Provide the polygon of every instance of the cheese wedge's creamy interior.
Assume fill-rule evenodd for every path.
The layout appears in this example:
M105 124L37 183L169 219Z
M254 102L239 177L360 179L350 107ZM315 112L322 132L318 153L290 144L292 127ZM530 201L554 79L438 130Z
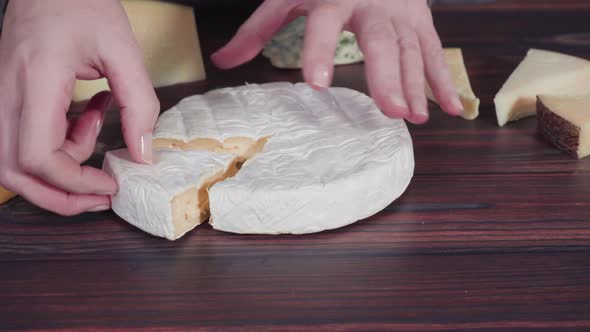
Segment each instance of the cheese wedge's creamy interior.
M184 151L203 150L220 153L234 153L236 157L225 171L219 172L209 178L198 188L192 188L175 197L172 202L172 220L175 230L174 238L179 238L192 229L206 221L210 216L208 191L214 185L237 174L244 163L262 151L269 137L256 140L246 137L231 137L222 142L214 139L204 138L195 139L188 142L172 139L161 139L157 138L153 140L153 145L155 149L175 149Z

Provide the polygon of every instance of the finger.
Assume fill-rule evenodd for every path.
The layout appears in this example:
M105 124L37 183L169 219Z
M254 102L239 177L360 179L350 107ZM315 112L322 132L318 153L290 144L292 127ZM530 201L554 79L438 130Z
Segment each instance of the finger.
M211 58L215 65L223 69L229 69L240 65L255 58L258 54L287 21L292 10L303 4L303 0L278 1L268 0L263 3L239 29L230 42L212 55Z
M36 65L35 68L31 68L30 73L35 73L35 76L26 78L25 98L23 103L19 133L18 156L18 162L21 169L33 176L41 179L56 187L68 192L86 194L110 194L116 192L116 182L104 172L87 166L81 167L77 161L61 149L65 141L67 123L66 114L70 103L73 84L75 76L68 74L67 70L61 69L57 66L46 66ZM35 79L39 77L51 77L52 81L44 79Z
M410 112L409 121L415 124L420 124L425 123L428 119L428 105L425 93L425 82L423 61L420 47L417 35L411 26L403 21L395 20L394 25L398 34L398 45L400 52L402 79L404 90L406 100L409 106Z
M68 216L76 215L85 212L96 212L110 209L110 200L108 196L70 194L58 189L32 177L24 175L19 175L13 182L18 184L16 192L30 202L41 208L61 215Z
M86 161L93 153L97 138L102 128L104 120L105 114L109 107L112 100L111 93L104 91L95 95L88 104L84 113L72 122L68 137L61 149L79 163Z
M423 28L418 30L418 34L423 56L426 74L429 84L438 103L444 111L452 115L460 115L463 111L463 107L455 88L451 73L444 53L440 39L431 21Z
M410 115L403 91L400 72L400 57L397 45L397 35L389 17L384 13L373 6L367 6L356 11L352 19L352 27L358 38L360 46L365 57L365 68L370 92L377 104L385 115L395 118L405 118Z
M330 3L326 3L313 8L309 14L307 19L303 50L302 54L303 74L306 81L315 88L326 88L330 86L332 81L334 61L334 56L338 41L344 25L349 19L351 14L345 7Z
M114 98L120 108L123 134L127 147L133 160L139 163L150 164L152 160L152 134L160 109L160 105L150 78L145 67L142 53L133 36L123 38L127 41L115 45L117 52L108 52L102 55L103 59L103 72L108 81Z

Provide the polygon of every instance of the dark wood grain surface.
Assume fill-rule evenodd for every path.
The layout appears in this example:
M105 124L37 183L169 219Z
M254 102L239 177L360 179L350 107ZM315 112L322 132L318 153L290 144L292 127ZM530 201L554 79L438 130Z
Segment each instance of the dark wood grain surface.
M555 149L537 136L534 117L498 129L491 98L530 47L552 49L590 58L590 9L585 1L500 1L495 5L468 7L456 5L434 7L437 25L447 46L462 46L476 93L482 98L482 116L473 122L446 117L433 105L431 122L422 127L410 126L415 146L416 170L414 179L403 197L376 216L339 230L304 236L246 236L221 233L203 225L176 243L153 237L131 227L110 212L63 218L44 212L17 198L0 209L0 329L8 331L46 329L63 330L226 331L241 330L264 331L370 331L497 330L590 331L590 160L577 161ZM254 82L302 80L299 72L274 70L263 58L232 71L217 71L208 62L209 81L159 90L163 106L168 108L183 97L218 87ZM204 15L199 20L205 54L209 54L229 37L239 21ZM362 64L337 68L335 84L366 91ZM100 140L111 149L121 144L114 112ZM100 154L90 162L100 164Z

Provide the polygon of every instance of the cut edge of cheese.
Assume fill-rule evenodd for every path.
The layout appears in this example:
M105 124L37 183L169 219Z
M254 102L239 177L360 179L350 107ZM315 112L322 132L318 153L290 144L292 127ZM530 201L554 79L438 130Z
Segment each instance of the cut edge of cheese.
M148 1L122 0L122 4L127 14L132 29L138 43L143 52L146 69L154 87L161 87L205 80L206 76L194 11L192 7L179 4L168 3L160 1ZM76 80L72 101L77 102L87 100L100 91L110 90L107 79L90 80Z
M590 135L590 95L578 96L570 96L538 95L537 103L538 130L544 138L561 150L580 159L590 155L590 145L587 140Z
M0 186L0 205L5 203L11 199L17 196L16 194Z
M243 163L248 159L252 158L257 153L262 151L269 137L264 137L257 140L247 137L235 136L237 137L230 137L222 141L210 138L197 138L187 142L182 140L163 138L153 138L153 145L155 149L172 149L184 151L203 150L221 153L231 153L237 155Z
M176 195L172 200L171 204L172 214L172 223L174 227L174 236L169 240L175 240L180 238L193 229L207 221L210 215L208 191L213 185L237 174L242 161L239 158L235 158L224 171L220 171L204 180L202 184L198 187L193 187L180 194Z
M459 48L445 48L444 51L445 55L455 86L456 90L459 95L464 111L461 115L462 118L469 120L473 120L478 117L479 113L480 100L475 95L472 88L464 61L462 50ZM426 86L426 95L428 99L436 103L438 103L428 83Z
M494 98L498 125L503 126L509 122L532 116L536 114L537 95L549 94L562 95L574 95L585 94L584 90L590 85L590 61L577 57L550 51L535 49L530 49L526 56L512 73Z

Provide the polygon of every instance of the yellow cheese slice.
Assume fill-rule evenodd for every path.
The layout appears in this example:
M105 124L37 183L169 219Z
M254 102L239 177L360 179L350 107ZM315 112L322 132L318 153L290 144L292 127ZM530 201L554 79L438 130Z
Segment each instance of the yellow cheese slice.
M472 120L478 117L480 101L475 95L472 89L464 62L462 52L462 50L458 48L449 48L444 50L447 62L450 68L456 89L463 105L464 111L462 117L469 120ZM427 98L434 102L437 102L429 85L426 85L426 92Z
M16 194L11 192L6 189L2 187L0 187L0 204L2 204L6 202L12 198L16 196Z
M568 96L582 95L589 92L590 82L590 61L563 54L541 50L531 49L494 98L498 123L501 127L511 121L534 115L536 111L536 95L547 94Z
M143 52L147 69L154 86L159 87L182 83L204 80L206 77L194 14L192 7L158 1L132 0L123 0L122 4L125 9L135 36ZM77 81L74 90L73 98L75 102L89 99L98 92L110 89L105 78L91 81Z
M590 155L590 95L578 96L566 96L540 95L537 99L537 105L538 127L541 134L550 142L560 149L575 156L580 159Z

